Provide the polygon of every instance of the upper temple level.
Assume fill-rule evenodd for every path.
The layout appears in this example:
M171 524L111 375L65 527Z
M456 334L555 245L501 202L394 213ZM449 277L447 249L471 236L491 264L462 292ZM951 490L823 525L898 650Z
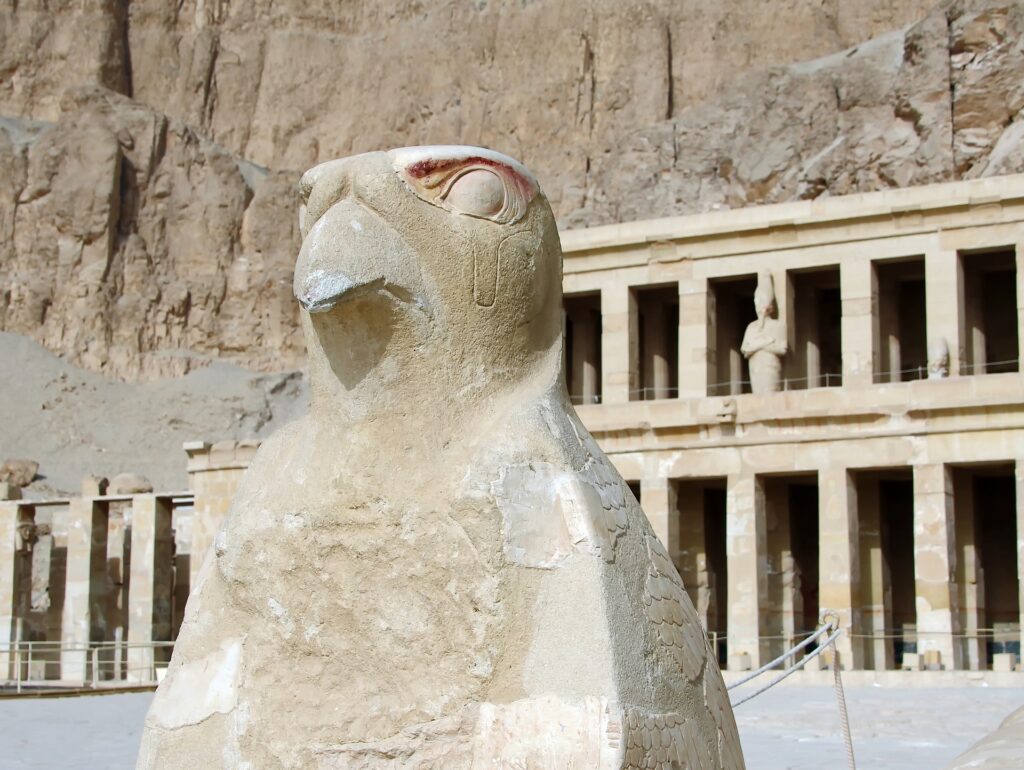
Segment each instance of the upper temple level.
M767 410L773 415L855 415L886 400L906 401L910 395L962 405L974 395L988 399L1003 394L1018 403L1023 393L1016 377L1002 378L1002 385L915 383L928 377L929 351L948 349L948 363L931 377L958 380L1019 371L1021 250L1024 239L1024 174L867 194L624 224L563 233L567 379L570 395L593 430L646 423L676 426L718 422L737 412ZM789 352L782 359L780 393L751 396L749 365L740 350L745 328L755 319L754 294L759 271L772 273L778 316L785 328Z

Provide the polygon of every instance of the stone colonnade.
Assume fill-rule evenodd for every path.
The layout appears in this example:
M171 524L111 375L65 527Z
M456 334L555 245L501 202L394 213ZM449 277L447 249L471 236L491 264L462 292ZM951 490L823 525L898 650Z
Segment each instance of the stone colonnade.
M56 501L0 500L0 631L0 679L54 678L71 683L102 679L152 681L155 662L167 663L170 651L159 644L172 642L172 601L174 564L173 507L191 502L187 495L144 494L129 496L85 496ZM37 575L40 560L33 558L38 539L37 512L49 507L59 507L65 517L64 582L53 592L61 597L59 638L29 639L25 627L33 600L33 584L50 577ZM122 553L127 556L127 627L121 639L113 639L111 600L110 560L123 570ZM108 545L113 505L131 509L129 542L121 554L109 554ZM32 670L30 647L43 674Z
M923 463L911 466L913 485L913 590L916 613L916 654L944 669L985 669L983 653L979 653L978 616L971 612L970 601L962 602L974 583L958 577L957 565L970 548L956 537L958 529L971 524L970 496L953 501L954 466L941 463ZM884 608L886 599L878 594L881 583L861 573L879 568L879 548L872 546L870 523L863 520L878 511L873 501L858 500L857 469L829 466L814 472L818 488L817 590L819 607L834 610L847 633L838 640L844 667L890 669L900 665L882 639L892 624L873 618L873 610ZM800 602L794 584L783 581L783 596L769 598L770 575L767 520L771 503L764 490L773 477L745 471L726 476L725 533L728 667L734 670L760 666L778 653L767 644L773 630L770 615L788 612L792 622L792 608ZM694 553L693 544L704 541L698 500L682 500L674 481L657 478L642 480L641 502L657 533L672 553L702 619L708 623L707 566L703 554ZM1017 532L1024 532L1024 459L1015 463L1015 512ZM1015 580L1006 587L1019 593L1018 607L1024 609L1024 555L1018 539ZM1024 612L1020 613L1017 637L1024 626Z
M878 668L919 664L949 668L984 668L993 649L1018 649L1004 640L1010 624L1019 640L1024 533L1019 487L1014 503L1002 483L1021 474L1024 388L1020 362L1024 330L1024 175L1020 175L599 227L562 234L566 307L584 296L599 304L600 316L586 338L600 337L600 356L591 356L601 398L578 405L580 417L628 481L641 484L641 504L674 557L698 607L724 631L731 666L757 665L800 629L796 617L813 605L835 609L849 634L842 639L848 666ZM754 312L753 293L760 272L770 270L789 351L781 360L783 393L751 394L739 342ZM692 490L697 482L714 487L710 499L724 511L720 553L693 545L713 523ZM974 505L975 486L989 475L1016 513L1012 532L1005 513ZM1017 551L1014 559L981 536L995 514ZM798 493L803 506L813 486L814 510L795 525L783 496ZM995 591L1014 596L1011 610L989 606ZM798 554L784 544L807 533L815 539ZM669 374L677 385L666 389L666 350L675 347ZM647 323L664 315L669 302L678 324ZM798 476L804 489L792 492L781 479Z

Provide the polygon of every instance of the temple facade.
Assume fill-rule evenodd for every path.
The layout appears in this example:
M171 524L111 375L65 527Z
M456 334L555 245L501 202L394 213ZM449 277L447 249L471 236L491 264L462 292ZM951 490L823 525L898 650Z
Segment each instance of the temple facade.
M768 661L816 626L822 609L835 610L847 632L839 641L845 666L856 669L1010 670L1019 661L1024 598L1024 384L1019 365L1024 322L1024 176L1008 176L563 232L566 374L570 395L584 422L626 479L674 559L725 668L742 671ZM154 663L118 640L173 641L188 590L257 444L253 442L187 443L188 492L111 499L94 490L70 501L0 501L0 632L12 640L71 641L38 668L49 678L89 678L100 645L107 670L125 676ZM8 646L0 659L0 679L18 664Z

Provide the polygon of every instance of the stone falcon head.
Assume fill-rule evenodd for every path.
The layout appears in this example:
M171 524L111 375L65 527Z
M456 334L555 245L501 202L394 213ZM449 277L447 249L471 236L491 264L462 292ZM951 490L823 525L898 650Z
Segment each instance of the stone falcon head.
M363 386L387 389L400 386L399 379L417 378L427 400L442 391L472 395L498 384L532 376L553 382L560 378L561 330L561 252L554 217L533 175L517 161L491 150L460 146L424 146L364 154L323 163L306 172L301 181L300 229L303 240L294 275L294 294L303 307L316 410L317 388L333 378L349 394Z

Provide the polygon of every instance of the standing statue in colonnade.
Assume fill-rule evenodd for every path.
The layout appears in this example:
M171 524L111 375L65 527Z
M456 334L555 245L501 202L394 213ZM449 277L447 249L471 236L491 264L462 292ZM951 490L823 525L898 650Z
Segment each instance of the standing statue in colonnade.
M741 353L748 359L752 394L760 394L775 392L781 390L782 374L782 357L788 352L787 331L785 324L778 319L773 281L770 271L764 270L758 272L758 280L754 295L754 302L757 319L749 324L745 331L741 346Z

